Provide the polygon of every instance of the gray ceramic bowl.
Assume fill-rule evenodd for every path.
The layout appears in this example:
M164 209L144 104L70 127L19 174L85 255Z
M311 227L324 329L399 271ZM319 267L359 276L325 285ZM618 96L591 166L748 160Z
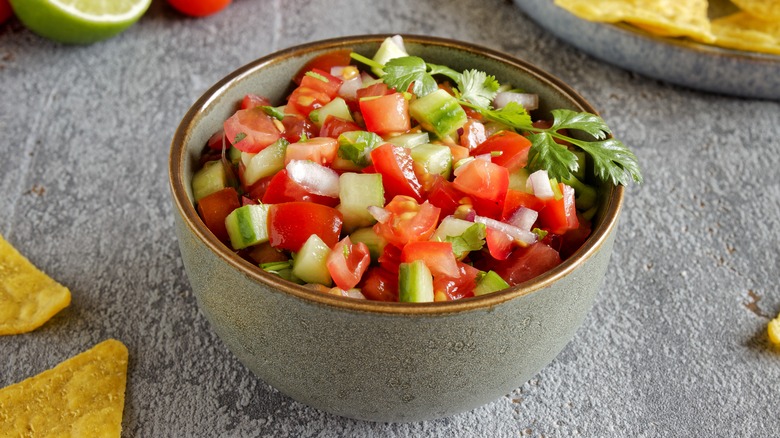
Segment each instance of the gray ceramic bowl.
M552 361L572 337L592 305L607 269L623 197L623 187L605 186L592 236L577 253L553 270L529 282L490 295L453 302L422 304L382 303L338 297L312 291L264 272L232 252L210 233L198 218L189 184L204 144L221 126L245 93L258 93L282 103L291 78L310 58L335 49L349 48L371 56L386 35L341 38L312 43L271 54L236 70L207 91L188 111L175 134L170 155L170 177L177 235L184 264L199 306L220 338L244 365L269 384L295 400L332 413L358 419L393 422L425 420L470 410L511 392ZM418 36L404 36L408 51L433 63L445 64L457 69L476 68L495 74L499 80L539 93L542 113L559 107L596 112L585 100L557 79L523 61L484 48L454 41Z

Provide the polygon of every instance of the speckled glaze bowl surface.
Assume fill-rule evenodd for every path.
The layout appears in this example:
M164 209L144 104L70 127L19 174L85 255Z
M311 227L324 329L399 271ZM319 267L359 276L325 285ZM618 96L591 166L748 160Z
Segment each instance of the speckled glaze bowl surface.
M204 144L234 110L244 93L256 93L281 103L289 89L290 79L313 56L347 47L370 57L387 35L350 37L316 42L273 53L236 70L207 91L187 112L174 136L170 157L170 177L177 235L184 265L200 308L216 332L238 359L260 378L295 400L332 413L363 420L398 422L431 419L470 410L505 395L525 382L556 357L580 326L601 285L609 260L623 197L623 187L604 186L592 236L576 254L551 271L527 283L489 295L453 302L418 304L372 302L322 294L288 282L263 271L232 252L208 231L194 210L190 182ZM459 70L477 68L494 74L499 80L540 94L540 115L559 107L596 112L587 102L559 80L525 62L488 49L449 40L404 35L407 50L433 63L445 64Z
M591 22L577 17L554 4L552 0L514 0L515 4L532 19L552 34L590 55L622 68L671 83L704 91L743 97L779 100L780 96L780 56L772 54L726 49L677 38L660 37L630 25ZM727 0L709 0L709 13L712 18L723 16L735 11L736 7Z

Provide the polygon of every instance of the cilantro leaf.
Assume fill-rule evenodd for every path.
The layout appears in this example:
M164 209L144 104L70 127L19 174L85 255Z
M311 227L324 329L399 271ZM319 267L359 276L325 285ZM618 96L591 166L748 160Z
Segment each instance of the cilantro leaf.
M419 97L424 96L436 90L438 86L435 80L427 71L427 65L423 59L415 56L407 56L392 59L387 62L383 68L385 74L382 78L385 83L390 87L402 92L408 90L409 86L414 84L412 91Z
M340 157L351 161L360 166L367 166L369 163L369 153L384 141L381 137L374 133L366 131L349 131L339 135L338 140L339 145L338 154Z
M552 112L554 122L550 129L556 131L563 129L571 129L584 131L599 140L603 140L611 133L610 129L601 117L587 112L577 112L565 109L557 109Z
M565 146L555 142L554 137L548 132L528 134L528 139L531 141L532 145L529 151L528 166L531 170L537 170L542 169L547 170L549 177L561 180L569 179L572 173L578 169L579 165L576 155Z
M234 145L245 139L247 136L247 134L243 132L238 132L240 133L237 133L234 139L234 140L230 143Z
M516 102L512 101L502 108L500 109L496 109L472 107L482 113L483 115L492 120L519 130L523 130L532 127L532 120L530 116L523 106Z
M589 154L593 158L595 172L598 178L605 181L612 181L615 185L620 184L625 185L631 181L639 183L643 181L636 156L620 141L614 138L610 138L602 141L592 142L576 141L575 143Z
M459 98L478 106L485 107L489 107L497 93L500 85L494 76L473 69L464 71L460 76L460 80L457 81L458 90L460 94Z
M260 108L268 115L277 119L278 120L283 120L284 116L284 112L283 107L261 106Z
M482 249L485 244L486 232L486 226L481 223L475 223L470 226L461 234L457 236L446 236L444 241L452 243L453 253L459 258L472 251L476 251Z

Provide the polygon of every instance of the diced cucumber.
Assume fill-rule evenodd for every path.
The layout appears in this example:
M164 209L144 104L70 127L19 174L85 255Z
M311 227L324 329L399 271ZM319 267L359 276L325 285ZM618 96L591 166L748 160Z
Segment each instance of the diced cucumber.
M447 236L460 236L470 227L474 224L474 222L468 221L451 216L448 216L443 219L430 239L431 240L445 241Z
M411 133L403 134L386 139L386 141L395 145L404 147L409 148L413 148L419 145L429 143L429 134L426 132L420 132L418 133Z
M467 221L453 216L448 216L442 222L434 233L430 240L443 241L451 241L453 252L457 259L462 259L472 251L477 251L483 248L485 244L486 230L484 224Z
M312 111L309 115L310 120L318 127L322 127L322 125L327 118L327 117L331 115L340 119L348 121L354 121L351 112L344 99L340 97L336 97L325 105L317 109Z
M226 171L221 160L214 160L205 163L202 168L195 173L192 179L192 189L195 202L197 202L204 197L223 189L228 186L228 180Z
M448 179L452 169L452 154L450 148L446 146L427 143L416 146L410 151L411 157L418 169L423 170L425 174L432 175L440 175Z
M339 194L340 204L336 207L343 214L343 229L348 231L374 224L376 221L368 210L368 206L384 206L384 191L381 174L375 173L364 174L347 172L340 175L339 180Z
M364 228L360 228L354 231L350 235L350 240L354 243L362 242L368 247L372 261L376 262L382 254L387 243L385 239L377 234L373 227L366 227Z
M265 148L245 161L244 182L247 186L251 185L261 179L272 175L284 168L285 164L285 154L288 142L282 138Z
M231 244L234 249L242 249L254 245L269 241L268 228L268 216L269 204L251 204L237 208L226 217L225 224L230 238Z
M327 266L327 259L331 250L318 235L312 234L307 240L295 256L293 263L292 274L296 277L307 283L315 283L330 286L333 282Z
M582 211L591 209L597 204L598 198L598 193L595 188L584 183L572 175L571 178L563 180L563 182L571 187L575 190L575 198L576 208Z
M501 290L509 287L509 284L498 274L491 270L481 276L474 290L474 294L477 296L486 294Z
M578 150L573 152L577 158L578 163L578 167L577 171L573 172L574 177L583 180L587 177L586 171L587 159L587 154L583 151Z
M439 138L445 137L456 131L460 128L464 126L468 119L465 112L458 102L456 98L443 89L439 89L429 94L419 98L410 103L409 108L410 115L427 131L434 133Z
M520 168L516 170L509 173L509 184L508 189L526 192L531 192L527 186L527 182L529 174L527 168Z
M432 275L429 269L422 260L416 260L409 263L401 263L399 266L399 302L434 302L433 280Z
M227 149L227 151L226 155L228 160L231 164L235 166L236 165L241 161L242 151L232 146Z
M408 54L403 46L399 45L393 37L387 37L382 43L372 59L382 65L386 64L389 60L396 58L408 56ZM376 76L380 77L384 75L384 71L379 68L372 68L372 71Z

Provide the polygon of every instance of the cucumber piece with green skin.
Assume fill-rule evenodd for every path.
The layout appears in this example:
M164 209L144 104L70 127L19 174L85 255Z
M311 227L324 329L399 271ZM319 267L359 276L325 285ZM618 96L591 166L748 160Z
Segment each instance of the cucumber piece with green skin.
M498 274L491 270L483 274L479 280L474 290L475 296L478 296L498 291L509 287L509 284Z
M306 283L314 283L328 286L332 286L332 279L327 266L327 259L331 250L318 235L312 234L307 240L301 248L295 255L293 262L292 274Z
M450 148L446 146L427 143L419 145L411 149L410 153L413 161L425 174L432 175L440 175L449 180L452 168L452 154Z
M339 147L338 154L339 158L347 159L351 161L362 168L366 166L370 163L369 156L371 151L375 148L383 144L384 140L378 135L372 132L366 131L349 131L339 135L338 139Z
M416 260L409 263L401 263L399 266L399 302L434 302L433 278L429 269L422 260Z
M529 172L526 168L520 168L516 170L509 173L509 184L508 189L526 192L530 192L527 183Z
M241 160L242 153L243 152L238 149L232 146L227 149L227 158L230 163L235 166L237 166Z
M364 174L347 172L339 175L339 195L340 203L336 208L343 216L343 229L349 231L374 224L376 221L367 208L373 206L383 207L384 203L384 190L381 174L375 173Z
M242 159L245 165L244 175L244 182L248 187L261 179L275 174L285 167L285 154L287 146L289 142L282 138L255 154L242 153Z
M410 116L416 120L424 130L434 133L439 138L446 137L465 125L468 119L464 109L460 105L457 99L442 89L437 89L436 91L415 100L409 104L409 110Z
M225 220L225 225L230 238L231 246L235 249L242 249L257 244L269 241L268 226L268 213L270 205L266 204L251 204L237 208L228 215Z
M404 47L400 46L392 37L387 37L382 43L372 59L379 64L384 65L390 60L396 58L409 56ZM371 69L375 75L381 78L384 74L384 71L380 68L375 68Z
M377 262L379 258L382 254L387 243L387 240L377 234L373 227L358 228L350 234L350 239L353 243L364 243L368 247L372 261Z
M352 122L354 121L351 112L344 99L340 97L336 97L325 105L320 108L313 110L309 115L310 120L320 129L327 118L330 115L340 119Z
M193 175L192 182L192 193L196 203L204 197L228 187L228 182L227 173L224 166L220 160L214 160L205 163L202 168Z
M405 147L410 149L423 144L430 143L429 134L426 132L420 132L418 133L411 133L403 134L386 139L385 141L393 144L399 146Z

